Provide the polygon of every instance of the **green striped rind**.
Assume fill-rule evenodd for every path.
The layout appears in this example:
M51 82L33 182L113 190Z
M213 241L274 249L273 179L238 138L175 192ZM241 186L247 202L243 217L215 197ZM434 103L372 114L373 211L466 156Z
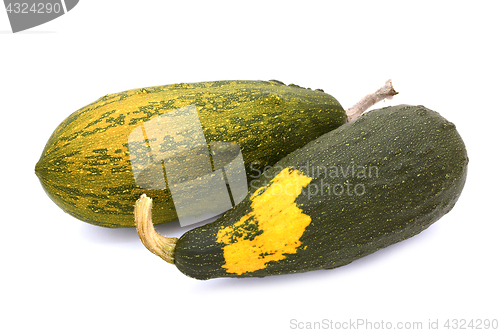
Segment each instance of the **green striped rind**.
M238 205L215 222L189 231L180 238L175 248L175 264L186 275L199 279L207 279L219 277L259 277L339 267L388 246L418 234L452 209L462 191L466 178L468 159L465 146L454 125L435 112L420 106L395 106L372 111L364 115L354 123L349 123L324 135L284 158L255 182L250 192L262 186L269 186L274 176L284 169L292 167L312 179L294 202L304 213L312 218L300 239L301 244L296 253L286 255L285 259L269 262L265 268L239 275L229 273L222 267L225 263L222 244L216 241L218 231L237 222L251 211L250 194ZM356 166L354 174L348 172L337 177L330 171L344 167L344 173L349 166ZM344 193L340 195L340 186L344 187ZM365 189L361 195L361 183ZM349 186L351 195L346 193Z
M45 190L54 202L69 214L86 222L107 227L134 227L133 212L134 203L143 192L154 198L153 219L156 224L176 220L177 216L168 190L148 190L137 186L132 172L128 147L128 137L131 131L145 122L161 114L192 104L196 105L207 142L236 142L241 148L249 181L254 180L250 177L267 166L272 165L287 154L346 122L345 112L335 98L321 91L288 86L276 81L217 81L209 82L170 85L131 90L105 96L75 112L60 124L49 139L35 170Z

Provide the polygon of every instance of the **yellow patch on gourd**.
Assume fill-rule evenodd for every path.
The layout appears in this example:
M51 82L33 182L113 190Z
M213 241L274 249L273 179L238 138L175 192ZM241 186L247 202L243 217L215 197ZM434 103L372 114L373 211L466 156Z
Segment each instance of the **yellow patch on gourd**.
M228 273L235 273L239 275L265 268L267 263L271 261L277 261L285 258L285 254L297 253L297 248L301 245L300 238L311 221L311 217L305 214L297 207L295 200L301 192L310 182L312 178L301 174L296 170L286 168L274 177L269 186L259 188L250 198L252 211L244 216L237 222L231 226L222 228L218 231L217 242L225 244L223 250L226 263L222 266Z

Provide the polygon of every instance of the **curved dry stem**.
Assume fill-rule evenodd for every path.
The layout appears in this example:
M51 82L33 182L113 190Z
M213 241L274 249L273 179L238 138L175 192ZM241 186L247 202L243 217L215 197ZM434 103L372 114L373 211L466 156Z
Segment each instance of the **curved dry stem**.
M395 91L392 85L392 80L388 79L385 83L384 86L379 89L374 93L367 95L352 107L347 110L346 112L348 119L348 121L352 121L356 119L364 112L369 108L378 102L384 99L391 99L395 95L399 93Z
M174 237L170 238L165 237L157 233L152 222L152 199L145 194L143 194L136 202L134 212L136 227L140 238L142 242L148 250L157 255L169 263L174 263L173 253L174 251L175 245L178 239Z

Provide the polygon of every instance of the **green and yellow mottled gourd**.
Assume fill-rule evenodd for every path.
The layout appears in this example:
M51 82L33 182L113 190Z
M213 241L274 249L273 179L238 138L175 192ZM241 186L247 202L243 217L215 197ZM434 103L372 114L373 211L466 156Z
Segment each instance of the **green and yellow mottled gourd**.
M217 81L198 83L170 85L131 90L105 96L73 113L58 126L48 141L35 170L46 192L53 201L66 212L81 220L104 227L134 227L133 211L135 202L141 194L146 193L155 200L154 219L157 224L177 220L177 215L169 189L146 189L136 185L131 165L128 138L131 132L142 124L164 113L191 105L196 105L206 142L236 142L240 147L249 181L253 180L249 174L255 169L262 171L266 167L272 165L289 153L346 122L346 114L336 99L320 90L305 89L294 85L287 86L277 81Z

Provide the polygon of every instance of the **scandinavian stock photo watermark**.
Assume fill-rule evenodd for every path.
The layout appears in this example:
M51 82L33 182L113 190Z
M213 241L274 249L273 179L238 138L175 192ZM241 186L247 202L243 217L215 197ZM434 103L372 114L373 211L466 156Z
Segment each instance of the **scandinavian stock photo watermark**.
M499 326L499 319L477 318L461 318L463 319L453 318L441 319L437 318L424 320L407 321L389 320L380 319L376 320L363 318L343 320L324 319L312 321L306 320L300 320L296 318L290 319L288 328L292 330L361 330L378 331L382 330L403 331L415 331L444 330L448 331L455 330L465 331L469 330L498 330Z
M366 192L366 182L379 177L379 170L377 166L373 165L358 165L354 163L347 165L314 165L311 161L307 161L304 165L293 167L301 173L319 181L310 184L303 190L308 198L316 196L363 196ZM285 169L280 166L267 166L260 170L259 168L260 162L252 162L250 165L250 191L257 191L262 184L258 179L263 176L271 178ZM300 193L300 186L298 182L290 182L283 185L278 184L273 187L273 195Z
M354 162L340 165L331 164L323 165L307 160L300 165L283 167L279 164L272 166L256 161L245 161L242 150L237 142L210 142L206 139L196 105L188 105L160 115L136 126L128 135L128 146L132 171L136 185L143 189L169 191L181 226L188 226L220 215L238 204L250 193L266 190L272 195L297 196L301 194L310 198L320 196L352 197L365 195L369 184L379 177L379 168L375 165L359 165ZM272 186L267 187L265 182L273 182ZM279 174L278 181L272 179ZM306 187L303 179L308 178Z
M20 1L14 0L4 0L5 7L13 33L19 32L25 30L38 26L55 19L67 13L71 10L78 4L79 0L24 0Z

